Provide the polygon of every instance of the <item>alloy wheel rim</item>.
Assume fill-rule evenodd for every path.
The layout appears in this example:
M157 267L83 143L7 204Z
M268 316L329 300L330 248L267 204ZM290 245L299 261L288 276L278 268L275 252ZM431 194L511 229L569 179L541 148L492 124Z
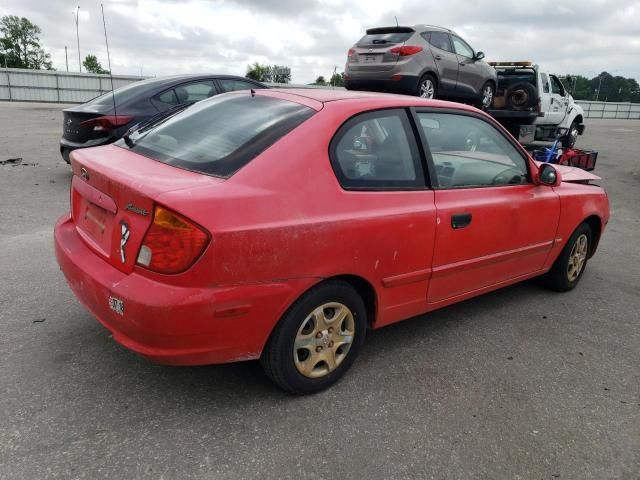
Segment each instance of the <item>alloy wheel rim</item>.
M570 282L572 282L576 280L580 274L584 266L587 257L588 249L588 239L586 234L581 234L576 240L569 256L569 260L567 270L567 277Z
M434 95L434 86L431 80L427 80L423 81L420 87L420 97L423 98L429 99L433 99Z
M483 100L483 107L488 108L491 104L493 100L493 90L491 86L486 86L484 91Z
M298 330L294 342L293 351L294 363L299 373L309 378L317 378L325 376L337 369L347 356L352 346L355 333L355 322L352 311L345 305L337 302L329 302L315 308L305 319Z

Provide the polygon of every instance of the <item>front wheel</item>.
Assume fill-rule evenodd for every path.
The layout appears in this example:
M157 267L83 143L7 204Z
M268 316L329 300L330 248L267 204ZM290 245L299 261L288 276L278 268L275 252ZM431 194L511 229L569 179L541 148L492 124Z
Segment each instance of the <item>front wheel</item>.
M562 144L564 148L573 148L577 142L577 138L579 134L578 127L578 123L575 119L571 124L571 125L566 135L562 139Z
M585 270L592 241L592 232L591 228L587 223L583 223L575 230L552 267L546 276L547 285L553 290L560 292L565 292L574 288L578 283Z
M480 98L477 106L483 110L489 109L493 103L494 98L495 94L495 89L494 85L490 82L486 82L483 87L480 94Z
M353 363L364 340L367 322L365 305L361 297L348 283L338 280L323 283L313 288L298 299L282 318L269 339L261 357L261 363L267 375L284 390L296 394L307 394L326 389L340 379Z
M435 79L430 75L424 75L421 79L418 85L417 96L427 99L435 99L437 94L437 85Z

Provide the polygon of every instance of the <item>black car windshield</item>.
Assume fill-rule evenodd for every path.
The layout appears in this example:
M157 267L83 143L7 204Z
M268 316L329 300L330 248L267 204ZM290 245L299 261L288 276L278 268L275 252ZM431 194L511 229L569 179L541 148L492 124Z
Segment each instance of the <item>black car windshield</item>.
M114 90L113 95L111 91L110 91L87 102L87 105L112 105L115 97L116 105L120 105L142 93L159 85L167 82L166 78L162 78L160 79L151 79L139 81L132 83Z
M155 160L189 170L222 177L230 176L278 140L310 117L315 111L309 107L285 100L266 96L254 95L248 92L223 94L198 103L170 118L147 132L132 135L131 150ZM121 141L116 144L126 148L125 142Z

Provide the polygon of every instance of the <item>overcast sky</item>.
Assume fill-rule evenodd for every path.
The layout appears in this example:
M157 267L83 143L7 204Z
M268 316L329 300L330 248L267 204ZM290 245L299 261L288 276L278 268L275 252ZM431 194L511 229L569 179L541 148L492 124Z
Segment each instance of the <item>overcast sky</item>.
M319 75L329 77L335 66L342 72L348 48L363 35L366 28L395 24L395 15L401 25L425 23L449 27L456 31L476 49L484 51L488 60L533 60L554 73L577 73L592 77L605 70L613 74L640 79L640 0L538 0L534 1L476 0L392 0L192 0L104 0L113 73L151 76L191 72L211 72L244 75L248 64L255 62L288 65L292 70L293 83L310 83ZM1 0L0 15L12 14L27 17L42 28L42 44L50 54L56 69L65 70L64 46L69 48L69 70L78 71L75 27L72 12L79 0ZM80 0L79 30L81 55L95 54L105 68L107 63L99 0Z

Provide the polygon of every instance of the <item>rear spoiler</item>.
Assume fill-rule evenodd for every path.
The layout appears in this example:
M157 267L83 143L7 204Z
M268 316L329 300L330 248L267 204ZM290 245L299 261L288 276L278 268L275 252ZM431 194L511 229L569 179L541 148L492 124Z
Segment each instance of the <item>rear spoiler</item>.
M378 34L399 33L412 33L416 31L410 27L398 26L393 27L383 27L367 29L365 34L372 35Z

